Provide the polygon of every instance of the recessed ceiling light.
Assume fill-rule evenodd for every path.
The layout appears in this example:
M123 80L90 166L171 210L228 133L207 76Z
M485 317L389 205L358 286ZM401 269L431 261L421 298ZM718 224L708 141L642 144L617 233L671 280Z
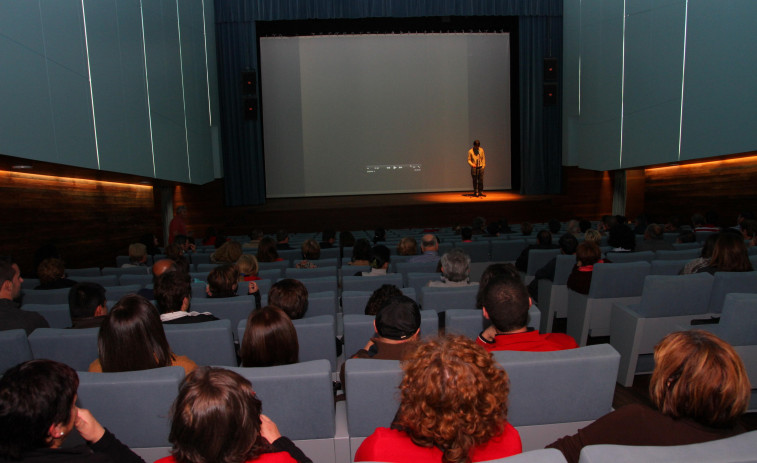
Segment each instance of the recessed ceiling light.
M30 165L13 165L12 168L15 169L20 169L18 170L25 169L30 169L34 168Z

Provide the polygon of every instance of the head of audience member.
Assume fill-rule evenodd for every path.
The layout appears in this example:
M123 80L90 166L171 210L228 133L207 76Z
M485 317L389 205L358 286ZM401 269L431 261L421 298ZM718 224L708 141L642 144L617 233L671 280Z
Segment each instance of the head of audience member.
M528 313L531 302L527 288L520 279L509 276L501 276L490 280L483 290L482 304L483 315L492 322L498 333L510 333L526 331L529 319Z
M402 294L390 297L378 311L375 316L374 325L376 332L380 338L389 343L399 343L411 341L415 341L419 338L421 322L420 306L412 299Z
M398 244L397 249L398 255L403 256L413 256L418 254L417 245L417 240L413 237L409 236L407 237L403 237Z
M473 231L470 227L463 227L460 232L461 234L461 240L465 242L466 241L472 241Z
M157 284L157 280L159 276L167 272L171 272L178 271L178 267L176 262L171 259L159 259L152 267L153 281L153 285Z
M371 257L370 264L371 268L376 269L388 269L390 261L390 250L386 246L382 245L377 245L372 248L371 253Z
M652 403L663 413L677 419L690 419L707 426L719 428L733 426L738 419L747 409L751 392L751 388L746 370L740 357L730 345L713 334L702 330L690 330L667 334L654 349L655 365L649 385L649 392Z
M142 243L133 243L129 245L128 253L130 264L135 265L145 265L147 258L147 250L146 246Z
M603 231L608 232L614 226L618 224L618 222L616 216L610 215L604 215L601 217L601 221L600 226L601 226Z
M488 236L499 236L500 232L501 225L497 222L491 222L491 223L487 225L486 232Z
M386 240L386 230L382 227L377 227L375 230L374 234L373 243L375 244L381 242L385 242Z
M721 232L718 237L714 247L710 263L709 265L716 268L718 271L735 272L753 271L753 267L749 259L748 253L742 236L738 233Z
M667 232L678 232L680 228L680 219L678 215L673 215L668 218L668 220L664 226L664 231Z
M644 235L644 239L650 241L663 241L663 227L658 224L653 223L646 226L646 229Z
M236 263L239 258L243 253L241 244L236 241L230 240L225 242L212 254L211 259L217 263L225 263L232 264Z
M153 255L160 253L160 249L158 247L158 239L156 235L152 233L148 233L141 236L140 242L146 246L147 253L152 256Z
M739 228L741 232L744 239L754 242L755 238L757 238L757 220L749 219L745 219L740 221Z
M475 234L483 234L485 230L486 224L486 220L482 217L479 216L474 218L474 219L471 227Z
M288 232L282 229L281 229L276 232L276 240L278 244L287 244L289 241L289 236Z
M706 224L704 215L700 213L694 213L691 218L691 223L694 228L703 226Z
M191 238L185 235L176 235L173 240L173 244L177 244L182 250L183 252L187 252L191 251L195 249L195 247Z
M647 215L642 213L643 214L639 214L636 218L635 225L634 229L636 233L640 234L639 231L643 231L645 234L649 223Z
M556 234L560 232L562 226L560 221L554 218L548 220L548 229L552 234Z
M275 262L279 260L279 255L277 249L277 243L273 238L266 236L261 239L258 246L257 254L257 258L259 262L267 263L271 262Z
M571 255L575 254L578 245L578 241L574 234L569 232L564 234L559 238L558 243L562 254L567 255Z
M18 298L21 293L21 284L24 282L20 275L20 270L17 264L5 259L0 259L0 299L6 299L13 300Z
M712 210L710 210L705 213L705 220L707 225L710 225L717 226L719 219L719 215L716 211Z
M104 287L98 283L88 282L80 282L73 286L69 289L68 299L70 316L73 321L77 320L103 316L107 314L106 291Z
M98 340L99 359L103 372L135 371L170 366L173 360L172 355L160 318L158 310L144 297L134 294L130 294L120 299L109 312L99 331Z
M343 231L339 233L339 244L341 249L354 247L355 243L355 238L353 234L349 231Z
M61 259L53 258L49 258L42 261L37 268L37 272L41 286L47 286L55 283L55 281L60 280L66 277L65 270L65 264Z
M174 242L174 243L168 245L165 249L166 258L176 261L183 258L184 252L183 248L178 244Z
M752 211L743 211L738 214L737 219L737 225L739 225L745 220L752 220L756 219Z
M220 298L233 297L237 295L237 291L239 278L239 272L235 265L227 264L223 264L212 269L209 273L207 279L206 293L209 298Z
M289 278L281 280L273 284L270 289L268 295L268 304L279 308L285 312L291 320L301 319L305 314L308 308L308 291L304 284L298 280Z
M257 241L259 242L263 237L264 236L262 231L258 229L253 229L248 235L251 241Z
M458 282L465 281L468 279L470 271L470 258L461 248L453 248L442 256L440 261L442 274L445 279L452 282Z
M595 243L599 246L601 242L602 238L601 234L598 230L590 229L585 232L584 237L584 241L594 242Z
M238 463L254 461L271 450L270 444L263 435L266 431L262 426L262 403L257 397L250 382L237 373L223 368L200 367L186 376L180 386L178 395L172 407L172 417L169 438L173 448L171 452L176 462L187 463Z
M708 235L703 244L701 251L700 257L708 259L711 259L713 253L715 248L715 245L719 237L720 233L713 233Z
M166 272L158 277L154 286L154 297L158 310L162 314L180 311L188 311L190 307L192 294L191 287L191 280L189 275L183 272L173 271L175 272Z
M49 258L53 258L62 259L61 255L56 245L52 243L46 243L41 246L35 251L33 268L35 272L36 272L39 265L42 261Z
M335 243L336 239L336 231L332 229L327 229L322 232L322 242L325 243L329 243L327 244L332 245Z
M352 261L361 261L370 262L371 258L371 243L366 239L362 238L355 241L353 249Z
M484 271L480 277L476 300L476 306L479 310L483 308L483 299L484 291L489 282L495 279L506 277L520 280L521 278L520 274L516 267L511 263L498 263L489 265Z
M79 379L75 370L67 365L47 359L38 359L24 362L12 367L5 371L0 379L0 457L5 461L30 461L36 458L24 458L30 451L52 448L59 448L72 430L78 414L76 402ZM47 459L51 460L57 457L48 453Z
M679 234L676 241L679 243L692 243L696 242L696 236L694 232L690 230L682 230Z
M248 276L257 276L259 271L259 265L257 260L255 256L247 254L242 254L239 258L236 263L237 268L239 273L239 281L244 281L244 278Z
M316 260L320 259L321 251L320 244L316 240L312 239L307 239L302 243L301 248L302 255L303 259L308 260Z
M509 379L504 369L494 361L492 355L466 337L448 335L422 343L407 360L401 363L404 373L400 388L400 406L391 427L406 432L415 444L422 447L435 447L443 450L442 461L460 463L469 461L471 451L474 446L482 445L502 433L506 425L509 388Z
M579 222L577 219L572 219L567 222L566 228L567 232L572 234L577 235L581 233ZM556 231L552 231L552 227L550 227L550 231L555 235L555 234L559 233L560 229Z
M393 297L403 295L402 291L394 285L388 284L384 284L373 292L365 306L364 313L366 315L371 315L375 316L382 307Z
M576 261L578 266L586 266L593 265L601 260L602 256L601 249L596 243L583 241L585 242L579 244L576 249Z
M592 229L592 222L586 219L580 219L579 222L579 229L580 233L585 233L589 230Z
M427 234L422 237L421 244L421 249L423 253L430 252L434 252L434 253L438 252L439 246L439 242L436 236L431 234Z
M521 225L521 231L523 236L530 236L534 228L532 224L528 222L522 222Z
M552 233L548 230L540 230L537 234L537 244L541 246L547 246L552 244Z
M635 234L628 226L623 223L619 223L610 229L607 243L614 248L620 248L629 251L633 251L635 248Z
M251 312L247 319L246 327L240 348L240 355L243 367L262 367L292 364L298 362L299 345L296 331L290 317L282 310L273 306L267 306Z

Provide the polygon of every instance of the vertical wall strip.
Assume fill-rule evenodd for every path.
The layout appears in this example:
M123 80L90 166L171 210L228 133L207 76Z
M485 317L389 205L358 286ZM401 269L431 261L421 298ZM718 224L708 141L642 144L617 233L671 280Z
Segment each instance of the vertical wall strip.
M146 88L147 104L150 135L151 150L153 169L153 176L157 178L155 159L155 150L153 136L153 129L151 115L151 108L148 72L146 50L146 42L144 20L144 13L142 0L140 0L140 11L142 34L143 55L144 61L145 83Z
M186 103L183 62L181 34L180 17L179 4L180 0L176 0L177 28L179 48L180 71L181 77L182 99L184 120L185 140L188 174L189 181L191 184L191 167L189 149Z
M626 21L627 17L626 8L626 1L624 0L623 5L623 22L622 35L623 33L622 42L622 60L621 83L621 107L620 130L620 142L619 163L618 167L622 168L623 146L624 113L624 98L625 76L625 53L626 31Z
M205 2L206 1L202 0L203 35L204 55L205 60L206 80L207 96L208 110L208 114L209 126L213 126L212 112L211 107L211 96L209 76L208 56L207 35L207 29L205 13Z
M93 94L92 79L90 57L88 45L88 39L86 17L84 2L84 0L81 0L81 5L83 21L83 25L87 63L87 68L90 92L91 106L93 121L93 128L95 141L96 155L98 169L100 169L99 144L98 145L97 127L94 102Z
M683 115L684 105L684 93L685 75L686 61L687 39L688 13L688 0L686 0L685 5L684 39L682 65L681 88L680 116L679 121L679 130L678 153L678 160L681 161L682 141Z

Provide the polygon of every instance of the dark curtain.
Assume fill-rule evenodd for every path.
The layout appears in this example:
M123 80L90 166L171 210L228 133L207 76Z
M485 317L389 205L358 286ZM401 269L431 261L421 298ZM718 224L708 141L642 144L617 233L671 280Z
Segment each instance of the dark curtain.
M240 78L242 70L257 70L257 42L255 21L323 19L396 18L448 16L519 16L520 151L522 183L521 191L525 194L559 193L561 156L560 106L543 108L541 77L542 59L551 48L552 56L561 57L562 26L562 0L301 0L215 0L215 9L220 103L222 116L221 134L227 206L261 204L265 202L265 185L261 121L248 121L243 118Z

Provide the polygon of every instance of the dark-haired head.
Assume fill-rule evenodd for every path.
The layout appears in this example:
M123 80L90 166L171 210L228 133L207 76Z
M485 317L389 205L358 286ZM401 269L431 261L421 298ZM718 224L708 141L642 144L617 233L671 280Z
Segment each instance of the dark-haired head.
M477 293L476 307L481 310L483 306L483 300L484 290L490 281L498 278L505 277L521 281L521 277L519 272L515 266L511 263L498 263L489 265L482 274L479 280L479 287Z
M503 276L490 280L483 290L482 301L483 309L498 332L505 333L523 328L528 325L530 301L527 289L520 278L513 278L509 276Z
M259 262L273 262L278 261L279 257L277 249L277 242L272 237L266 236L261 239L258 245L257 258Z
M370 261L371 255L371 243L366 239L362 238L355 241L353 248L352 261Z
M304 284L298 280L292 279L283 279L272 285L268 294L268 304L280 308L293 320L302 318L308 309L308 291Z
M377 269L387 268L390 261L390 250L386 246L382 245L377 245L372 248L371 254L372 256L370 262L371 267Z
M382 307L393 297L403 295L402 291L394 285L388 284L384 284L372 293L365 307L364 311L365 315L371 315L375 316Z
M237 295L237 291L239 276L239 272L236 266L231 264L225 264L216 267L208 274L207 281L207 296L213 298L220 298L233 297Z
M164 273L157 278L154 288L154 294L157 307L162 314L183 310L186 304L187 310L191 299L191 283L190 276L183 272L174 271Z
M70 315L72 319L82 319L96 316L98 309L106 306L106 291L104 287L98 283L88 282L80 282L70 288L68 298Z
M240 348L240 355L243 367L262 367L298 363L299 344L296 331L289 316L282 310L273 306L267 306L249 313L243 339Z

